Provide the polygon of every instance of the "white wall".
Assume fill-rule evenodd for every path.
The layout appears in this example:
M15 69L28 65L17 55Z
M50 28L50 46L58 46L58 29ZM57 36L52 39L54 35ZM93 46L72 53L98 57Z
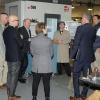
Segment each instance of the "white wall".
M10 7L14 6L18 6L18 17L20 21L21 19L21 3L17 1L16 1L14 2L13 2L5 4L5 12L9 14L10 14L9 9ZM20 23L21 25L21 20Z
M8 14L9 14L9 7L14 6L18 6L18 15L20 22L21 27L23 25L23 21L25 18L36 19L39 21L43 21L45 20L44 16L45 17L44 15L47 13L48 14L57 14L61 15L61 20L64 21L70 21L71 19L71 5L67 5L69 9L69 10L65 12L64 9L65 4L64 6L64 4L60 4L46 3L42 2L28 1L15 1L17 2L13 2L6 4L5 9ZM31 29L33 33L32 32L33 36L35 32L34 33L35 28L35 24L33 23L32 22ZM36 9L30 9L28 8L32 6L36 6Z
M44 21L44 15L45 13L52 14L60 14L61 16L61 20L66 21L71 20L71 6L69 5L68 4L69 10L70 11L64 12L64 5L62 4L57 4L47 3L41 2L27 1L22 1L21 4L21 11L23 14L22 18L23 17L26 18L30 17L31 18L35 18L39 21ZM28 7L32 6L30 5L35 6L36 6L36 9L28 9Z
M18 17L22 20L25 18L35 18L39 21L44 21L44 15L45 13L52 14L60 14L61 16L61 20L66 21L72 20L71 19L71 5L68 5L69 10L66 12L64 12L64 4L60 4L46 3L42 2L28 1L15 1L17 2L12 2L5 5L5 10L9 15L9 7L12 6L16 6L17 4L18 8ZM30 5L35 6L36 6L36 9L28 9L28 7L32 6Z

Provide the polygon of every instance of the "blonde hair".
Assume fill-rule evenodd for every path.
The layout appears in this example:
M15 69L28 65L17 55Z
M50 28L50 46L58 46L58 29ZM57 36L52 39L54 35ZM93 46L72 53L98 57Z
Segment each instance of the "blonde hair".
M18 21L18 17L14 15L10 15L9 18L9 22L13 21L17 19Z

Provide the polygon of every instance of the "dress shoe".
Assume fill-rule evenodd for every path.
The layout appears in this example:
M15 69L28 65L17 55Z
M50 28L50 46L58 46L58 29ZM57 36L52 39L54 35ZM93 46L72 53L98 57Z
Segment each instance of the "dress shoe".
M15 95L14 97L18 99L20 99L22 97L20 96Z
M0 89L3 89L3 86L0 86Z
M51 100L49 99L44 99L47 100Z
M32 100L37 100L37 97L35 96L34 95Z
M75 97L70 97L70 100L81 100L79 98Z
M6 84L2 84L4 85L0 86L0 89L5 89L7 87Z
M82 100L86 100L88 98L86 96L82 96L81 98Z
M17 95L13 96L9 96L8 99L9 100L18 100L22 97L20 96L15 96Z
M21 78L23 79L18 79L18 81L22 83L26 83L26 79Z
M66 74L70 77L71 77L71 74Z
M50 100L50 97L45 97L45 100Z

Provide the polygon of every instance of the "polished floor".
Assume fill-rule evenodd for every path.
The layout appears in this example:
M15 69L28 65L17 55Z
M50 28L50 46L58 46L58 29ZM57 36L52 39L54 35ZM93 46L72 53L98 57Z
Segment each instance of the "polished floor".
M61 75L63 76L53 76L51 80L51 100L69 100L69 98L72 94L73 95L72 80L71 78L65 75ZM18 83L18 88L17 86L16 94L21 96L21 99L19 100L32 100L32 93L31 95L32 87L32 77L29 77L27 80L26 84L24 84ZM44 97L43 87L42 80L39 86L38 92L38 96L37 100L45 100ZM7 98L6 89L2 89L4 90L0 90L0 100L7 100Z

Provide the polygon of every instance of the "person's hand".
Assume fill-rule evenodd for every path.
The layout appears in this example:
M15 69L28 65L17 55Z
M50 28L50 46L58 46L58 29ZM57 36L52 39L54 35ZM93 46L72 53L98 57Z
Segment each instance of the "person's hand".
M72 62L76 60L71 58L70 57L70 61L72 61Z
M69 59L70 65L73 65L75 61L75 59L70 59L72 58Z
M47 26L44 30L43 28L43 33L46 34L47 34Z
M99 52L100 54L100 48L98 48L97 47L96 52Z
M64 44L63 40L58 40L59 44Z

